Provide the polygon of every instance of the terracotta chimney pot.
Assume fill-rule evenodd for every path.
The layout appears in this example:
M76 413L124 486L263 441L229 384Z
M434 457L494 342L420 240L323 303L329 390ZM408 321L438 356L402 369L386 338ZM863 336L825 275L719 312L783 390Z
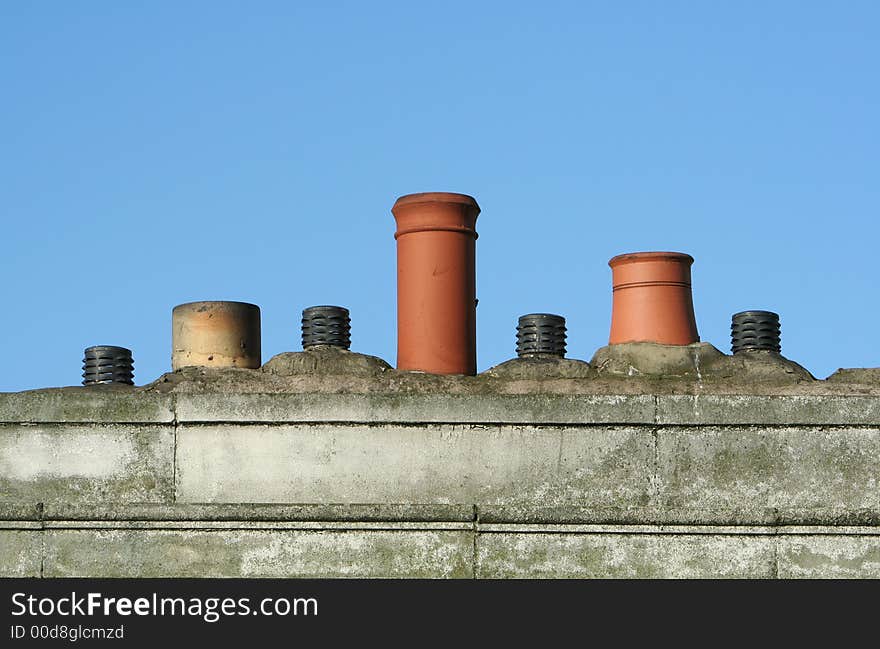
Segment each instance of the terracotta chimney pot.
M613 304L609 345L631 342L651 342L669 345L687 345L699 341L693 306L691 286L691 266L694 260L690 255L676 252L639 252L615 256L609 262L613 276Z
M400 197L391 209L397 224L396 232L398 263L398 369L420 371L437 374L455 374L474 375L476 371L476 352L475 223L480 209L475 199L464 194L433 192L413 194Z

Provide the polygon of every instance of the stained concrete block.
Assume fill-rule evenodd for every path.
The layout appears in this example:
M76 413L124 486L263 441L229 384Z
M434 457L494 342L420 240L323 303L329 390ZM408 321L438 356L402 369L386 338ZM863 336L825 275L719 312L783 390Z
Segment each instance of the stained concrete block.
M0 527L4 526L3 521L38 521L42 519L43 513L43 504L34 502L26 503L10 503L0 501Z
M13 393L0 393L0 422L19 423L170 423L174 420L171 395L145 391L127 386L106 385L102 386L56 388Z
M880 504L880 431L873 429L807 428L702 427L698 428L665 428L657 431L658 503L662 507L754 511L774 508L786 511L789 518L810 519L812 510L878 511Z
M41 531L35 530L0 529L0 577L7 578L28 578L41 576Z
M582 506L576 503L554 506L532 505L480 505L478 511L480 523L553 524L693 525L716 526L778 526L787 525L832 526L833 530L840 526L880 526L880 508L863 509L795 507L785 508L763 507L754 504L740 502L738 507L727 508L715 507L702 508L693 506L663 507L652 505L644 507L612 507Z
M531 394L513 395L401 394L213 394L177 394L176 411L180 423L209 422L288 422L429 423L543 424L606 424L654 423L654 397L650 395L587 395Z
M749 525L775 525L781 516L777 509L699 509L690 507L664 508L650 505L646 506L624 507L586 506L573 502L568 504L549 506L538 504L481 504L478 508L480 522L484 524L501 524L594 525L716 525L722 526ZM824 518L814 518L812 522L820 525ZM862 524L864 517L857 520L854 524Z
M178 431L177 461L178 501L196 503L236 502L299 503L399 503L448 504L465 503L554 505L575 502L585 505L646 505L653 473L653 439L649 429L607 427L589 428L500 426L494 427L433 425L429 426L265 426L181 426Z
M477 544L477 577L482 578L769 578L775 575L774 541L772 536L744 535L667 534L657 533L635 534L607 534L521 533L480 533Z
M51 425L0 425L0 502L11 503L82 502L151 503L170 502L173 498L173 473L174 435L172 426L139 425Z
M880 425L880 397L871 396L789 395L763 396L744 395L657 395L657 423L668 425L785 425L801 424L813 426L836 425Z
M324 578L331 577L366 578L472 578L473 539L470 530L270 530L248 529L215 530L50 530L46 532L46 553L44 571L46 577L222 577Z
M58 502L46 504L37 520L51 521L93 521L158 522L164 524L183 522L195 524L203 522L306 522L310 523L343 522L473 523L475 516L474 505L360 504L280 504L258 503L234 504L127 504L112 503L84 504ZM33 510L0 506L0 524L5 520L32 520Z
M784 578L863 578L880 579L880 534L859 536L827 535L792 536L779 537L779 577Z

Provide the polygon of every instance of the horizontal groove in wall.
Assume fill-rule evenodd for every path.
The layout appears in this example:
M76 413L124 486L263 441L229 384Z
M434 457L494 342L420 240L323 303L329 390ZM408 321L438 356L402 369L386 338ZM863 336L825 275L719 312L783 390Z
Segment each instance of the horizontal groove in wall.
M421 531L472 531L479 534L532 534L577 535L725 536L775 536L780 535L813 536L880 536L880 526L801 526L795 525L773 526L679 525L599 525L471 524L456 522L338 522L316 521L266 522L234 521L94 521L0 521L0 530L63 531L81 530L206 531L333 531L337 532L354 531L410 532Z
M316 428L325 427L381 429L390 427L420 429L443 426L458 428L487 429L580 429L589 430L628 429L644 429L653 431L678 433L683 430L707 429L723 431L728 430L790 430L843 431L856 429L872 431L880 430L880 424L841 423L833 424L793 422L781 423L639 423L621 421L595 422L557 422L551 421L529 422L474 421L377 421L329 420L319 421L208 420L179 422L173 425L168 424L120 422L69 423L65 422L13 423L0 421L0 435L6 430L29 428L54 430L75 429L113 430L121 426L136 428L143 430L182 427L196 428L226 426L235 427L296 428Z

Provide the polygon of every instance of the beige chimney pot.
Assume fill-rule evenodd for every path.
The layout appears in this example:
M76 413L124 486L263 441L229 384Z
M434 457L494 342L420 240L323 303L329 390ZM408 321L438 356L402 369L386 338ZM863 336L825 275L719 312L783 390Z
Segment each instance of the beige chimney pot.
M188 366L257 368L261 367L261 328L259 307L248 303L224 301L200 301L175 306L172 313L172 370Z

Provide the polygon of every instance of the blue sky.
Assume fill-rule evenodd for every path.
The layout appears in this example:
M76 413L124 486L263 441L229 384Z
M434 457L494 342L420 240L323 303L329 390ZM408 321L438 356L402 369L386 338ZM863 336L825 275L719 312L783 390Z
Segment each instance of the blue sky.
M880 4L873 2L555 2L529 3L59 2L0 3L0 219L3 229L2 391L79 384L84 346L116 343L134 350L137 384L151 381L170 368L170 311L176 303L209 299L249 300L262 306L264 361L276 353L300 349L299 312L312 304L341 304L352 311L352 349L396 361L395 246L390 208L397 196L418 191L456 191L474 195L483 209L477 224L478 363L480 371L514 356L516 317L545 310L568 318L570 357L587 359L608 340L611 298L610 257L626 251L674 250L692 253L695 308L701 338L729 353L730 314L748 308L775 310L781 314L783 354L823 378L839 367L880 366L877 248L880 209L880 38Z

